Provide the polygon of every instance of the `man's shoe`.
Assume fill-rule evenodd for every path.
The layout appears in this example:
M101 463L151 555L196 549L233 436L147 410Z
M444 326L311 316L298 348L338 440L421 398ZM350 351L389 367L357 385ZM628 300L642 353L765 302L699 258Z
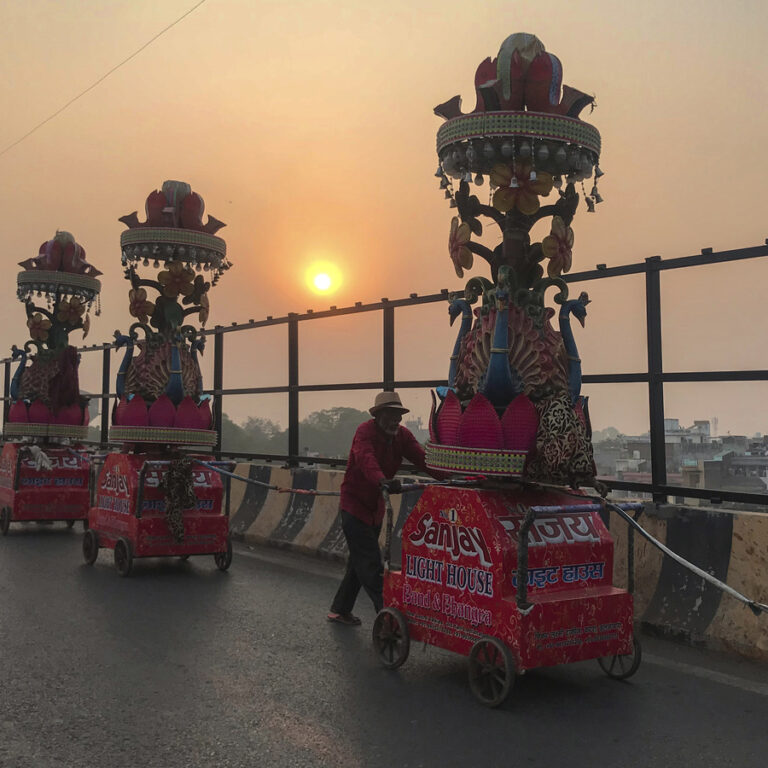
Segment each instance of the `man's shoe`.
M328 621L350 626L357 626L361 624L361 620L356 616L350 613L341 613L329 612L327 616Z

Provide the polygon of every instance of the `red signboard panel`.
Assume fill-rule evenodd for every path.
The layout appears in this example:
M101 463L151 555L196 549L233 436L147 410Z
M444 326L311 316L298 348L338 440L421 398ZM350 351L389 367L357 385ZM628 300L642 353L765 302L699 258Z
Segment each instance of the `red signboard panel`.
M430 486L424 493L402 529L402 569L386 574L384 604L399 609L407 619L410 637L465 654L482 636L493 636L505 643L514 656L518 670L632 652L632 596L612 586L613 542L597 511L577 508L593 503L591 499L577 495L527 490L511 491L464 489ZM528 532L527 606L517 607L518 543L520 529L530 506L556 508L536 515Z
M37 460L25 443L5 443L0 454L0 507L10 510L10 521L79 520L87 518L90 496L89 484L90 458L85 454L65 447L44 447L44 453L50 468L38 467Z
M183 540L176 541L166 519L166 494L162 484L167 465L161 461L154 463L159 457L140 454L113 454L107 457L97 481L94 507L90 510L89 525L97 533L100 546L113 547L118 538L124 537L131 542L133 557L145 557L213 553L227 550L228 518L222 511L223 487L219 473L199 465L192 468L192 479L196 505L182 511ZM212 461L212 457L205 456L203 460Z

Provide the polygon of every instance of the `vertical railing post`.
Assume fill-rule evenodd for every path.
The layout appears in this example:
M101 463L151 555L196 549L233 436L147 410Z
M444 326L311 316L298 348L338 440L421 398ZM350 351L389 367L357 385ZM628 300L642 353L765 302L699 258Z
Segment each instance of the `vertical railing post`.
M298 466L297 458L299 454L299 332L298 314L289 312L288 319L288 424L288 444L289 466Z
M223 389L223 366L224 344L224 335L222 331L222 326L217 325L214 329L214 350L213 373L213 416L217 432L215 451L216 458L220 458L222 449L223 431L223 398L221 392Z
M660 256L646 258L646 309L649 391L650 444L651 450L651 470L654 502L666 502L666 495L658 491L659 486L667 484L664 418L663 363L662 352L661 298L660 285Z
M387 299L382 299L384 304L383 311L383 389L387 391L394 391L395 373L395 341L394 318L394 306L389 303Z
M110 422L110 389L111 345L107 344L103 347L102 356L102 375L101 398L101 416L100 449L106 449L108 442L108 438Z
M10 391L11 369L11 362L4 362L4 369L3 394L3 423L6 424L10 405Z

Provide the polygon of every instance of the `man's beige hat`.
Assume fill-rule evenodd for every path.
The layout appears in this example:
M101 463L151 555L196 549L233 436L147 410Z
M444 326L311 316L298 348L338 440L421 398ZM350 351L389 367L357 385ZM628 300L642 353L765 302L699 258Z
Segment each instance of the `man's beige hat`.
M369 409L369 413L374 416L381 410L387 408L392 408L397 410L402 413L406 413L410 411L403 406L398 393L386 391L377 394L375 400L374 405Z

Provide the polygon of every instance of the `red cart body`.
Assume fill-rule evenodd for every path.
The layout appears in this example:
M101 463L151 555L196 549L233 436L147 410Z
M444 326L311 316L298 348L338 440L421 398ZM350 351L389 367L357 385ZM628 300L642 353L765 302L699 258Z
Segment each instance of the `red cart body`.
M2 529L5 533L10 522L26 521L71 521L87 519L90 502L89 478L90 474L90 456L63 447L51 446L42 446L51 465L51 469L37 469L34 456L30 453L26 444L9 442L4 444L0 456L0 508L2 512Z
M495 638L509 650L516 674L532 668L588 659L630 655L633 651L633 603L631 594L612 585L613 563L613 541L591 499L568 494L528 490L493 490L432 486L426 489L402 528L402 568L384 573L384 612L392 608L404 618L408 637L466 655L484 638ZM527 593L525 603L517 590L519 534L529 508L553 507L557 510L539 511L529 522L527 553Z
M167 521L165 493L161 485L168 463L156 454L111 454L107 458L97 480L94 505L89 512L89 531L84 542L84 556L90 563L96 559L91 546L115 549L116 565L123 576L119 557L128 555L127 572L134 558L168 556L215 555L218 566L224 571L231 560L231 543L229 537L229 519L224 508L224 489L219 472L196 464L192 470L196 506L182 511L183 541L175 540ZM208 456L199 458L209 462L215 460ZM125 552L118 552L119 547L127 548Z

